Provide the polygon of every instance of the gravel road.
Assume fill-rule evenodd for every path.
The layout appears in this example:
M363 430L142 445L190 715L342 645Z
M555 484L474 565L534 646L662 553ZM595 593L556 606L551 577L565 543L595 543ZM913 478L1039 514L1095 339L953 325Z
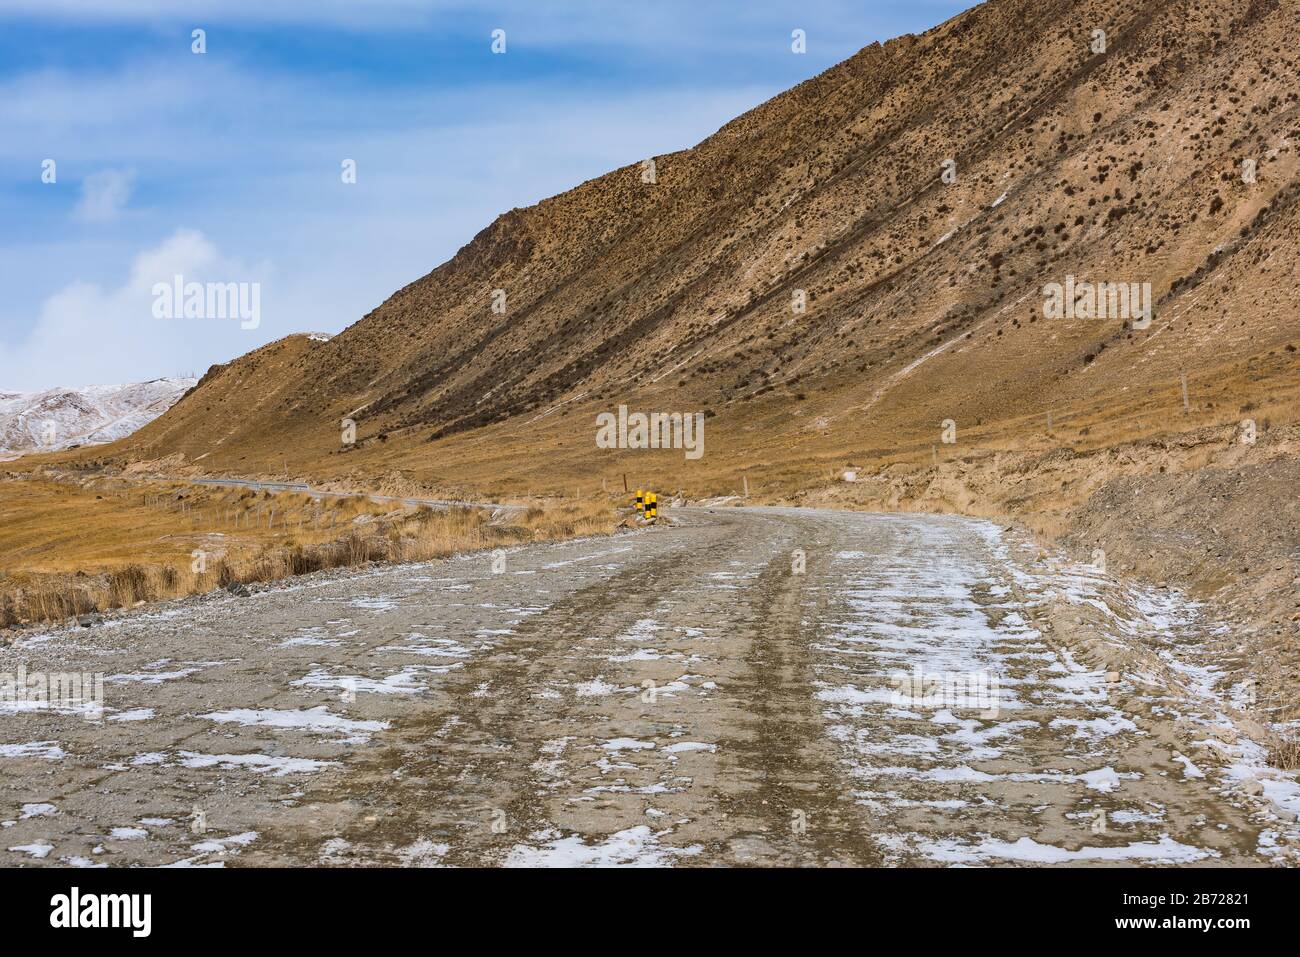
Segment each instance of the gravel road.
M74 628L27 636L0 652L0 672L103 674L103 713L0 702L0 863L60 865L571 865L1199 864L1268 863L1286 842L1285 828L1229 789L1231 767L1202 768L1171 745L1175 709L1167 690L1138 674L1110 681L1043 636L1037 611L1055 597L1088 608L1109 585L1084 569L1040 562L995 524L952 517L780 509L680 509L673 527L511 550L494 566L492 555L310 576L240 597L218 593ZM1172 649L1181 620L1175 596L1148 600L1140 620L1113 622L1116 643L1146 628Z

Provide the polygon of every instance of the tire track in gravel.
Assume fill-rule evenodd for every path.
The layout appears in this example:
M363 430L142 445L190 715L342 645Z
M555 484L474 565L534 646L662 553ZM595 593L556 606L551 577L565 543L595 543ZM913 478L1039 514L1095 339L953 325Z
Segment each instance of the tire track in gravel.
M372 863L418 858L459 866L512 862L521 849L529 862L604 859L625 862L821 864L872 862L864 811L853 804L813 697L805 626L805 583L825 566L834 527L823 521L797 522L721 512L711 524L672 532L691 539L671 553L640 561L602 584L582 589L521 625L510 639L445 682L437 708L424 708L375 740L381 749L317 785L304 799L317 821L302 834L265 834L263 851L279 845L293 859L313 858L324 839L318 821L347 818L336 830L347 847L339 862ZM807 574L791 573L791 552L798 547L808 552ZM792 827L794 811L801 811L807 828Z
M754 780L752 790L727 801L728 815L746 823L749 833L731 839L730 856L736 863L796 865L868 865L879 862L866 834L871 824L865 810L851 801L851 791L816 705L810 647L825 601L822 590L806 586L825 575L840 539L831 523L803 518L783 521L787 529L798 529L785 553L771 559L758 580L753 644L746 663L750 720L744 736L727 744L723 753L736 755L736 765L728 773ZM804 571L795 571L795 548L803 553Z
M565 724L573 696L550 697L544 690L559 677L572 688L597 678L595 662L574 662L566 652L577 642L645 615L664 591L689 586L699 568L674 551L622 570L606 581L583 588L522 623L506 641L489 655L473 660L441 686L437 707L423 708L376 740L381 749L348 766L338 780L322 778L303 800L321 819L321 809L345 805L352 817L336 829L338 837L363 849L363 859L381 858L422 843L446 846L445 863L472 865L494 860L524 835L550 826L538 796L541 789L531 766L548 739L547 727ZM301 836L268 834L263 849L284 843L294 859L314 859L323 836L312 827ZM703 546L736 534L729 525L702 530ZM493 832L493 819L505 824L505 832ZM338 811L323 816L339 819Z
M826 714L853 782L854 797L879 817L879 843L886 863L912 866L959 863L1251 863L1258 832L1239 808L1213 795L1201 770L1169 761L1169 739L1162 729L1137 717L1099 673L1077 663L1065 649L1048 644L1033 622L1032 599L1017 585L1011 567L973 523L906 516L874 517L887 538L878 553L845 552L828 582L837 598L824 621L825 635L817 663ZM948 675L987 673L993 681L990 708L983 695L945 694L937 701L906 700L890 689L895 677L907 678L914 668L944 686Z
M153 687L170 692L166 700L133 701L162 707L168 716L128 725L92 724L53 711L23 717L43 727L35 736L60 740L70 748L53 777L39 759L25 768L6 757L4 803L48 802L60 810L43 834L61 849L107 834L111 825L132 824L143 812L173 822L181 798L185 814L201 799L213 830L270 831L269 818L300 819L301 772L282 777L233 769L197 772L176 766L177 749L187 744L240 739L239 754L282 756L301 749L346 773L350 753L365 754L366 745L338 752L338 741L293 729L231 731L202 718L202 712L240 705L253 712L265 706L338 705L335 694L296 688L303 671L379 670L381 679L392 670L379 653L404 651L392 644L414 627L435 628L451 614L466 645L482 649L494 643L475 629L500 618L499 605L484 604L476 614L452 610L468 606L454 599L477 578L494 582L493 597L515 604L550 601L552 593L569 591L569 582L556 582L548 571L561 565L577 565L595 579L611 566L590 564L633 547L611 547L606 539L533 546L515 560L536 566L552 556L577 556L548 566L537 586L523 587L531 579L486 575L486 559L386 568L358 575L318 576L268 590L256 606L219 596L214 603L182 603L172 614L191 608L202 629L155 635L156 623L168 614L153 612L121 619L110 632L79 634L65 648L63 635L35 645L49 671L85 650L76 642L116 636L95 652L119 659L117 669L135 670L162 654L236 653L230 660L205 662L196 677ZM275 636L320 631L319 625L351 623L348 609L373 600L374 586L399 594L378 599L388 609L363 624L364 638L330 639L287 659ZM174 863L178 855L194 858L187 829L172 827L112 846L111 857L123 863ZM364 695L360 704L344 710L382 719L397 696ZM162 752L143 763L140 743L120 741L122 730L148 727L146 750ZM300 858L265 855L256 847L247 856L254 863L304 863ZM433 579L422 573L435 569L469 571L469 579ZM654 554L668 544L668 539L651 535L642 547ZM404 655L424 669L423 649ZM329 833L335 821L311 821ZM319 593L311 604L298 604L306 593ZM409 704L420 709L427 699L419 694ZM436 700L437 682L425 690ZM164 656L144 670L174 659ZM520 575L538 575L537 569L523 569Z

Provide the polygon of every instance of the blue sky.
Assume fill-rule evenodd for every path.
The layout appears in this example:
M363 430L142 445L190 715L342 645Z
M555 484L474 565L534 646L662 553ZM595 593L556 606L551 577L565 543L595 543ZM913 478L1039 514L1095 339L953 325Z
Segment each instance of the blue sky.
M928 29L972 4L937 0L686 2L375 0L0 0L0 391L131 381L203 370L294 331L337 331L449 257L500 212L558 193L609 169L696 144L728 120L877 40ZM152 316L152 285L180 273L189 281L259 282L262 320L255 330L221 319L159 319ZM344 184L339 173L344 159L357 161L357 183ZM807 54L791 53L792 30L807 32ZM194 28L206 30L206 54L191 52ZM506 53L493 55L491 33L505 29ZM55 160L56 182L41 182L45 159Z

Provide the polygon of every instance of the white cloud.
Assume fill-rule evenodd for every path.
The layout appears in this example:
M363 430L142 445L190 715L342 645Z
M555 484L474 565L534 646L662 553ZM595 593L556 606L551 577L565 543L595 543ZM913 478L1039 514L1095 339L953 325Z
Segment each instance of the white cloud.
M397 289L427 273L506 210L538 201L615 167L692 144L773 91L746 87L663 93L609 91L598 97L571 91L487 88L468 96L453 90L405 90L376 97L369 91L314 90L292 78L248 75L214 63L207 83L197 83L163 67L142 64L85 78L54 70L0 82L0 142L0 161L29 162L37 143L65 168L130 169L150 202L130 205L110 228L67 230L65 212L55 219L60 186L28 188L39 236L19 230L0 252L0 389L90 385L202 371L292 332L335 332L359 319ZM261 326L242 332L236 323L152 320L150 287L175 273L157 258L180 260L185 278L197 281L261 281ZM357 159L359 183L340 183L340 160ZM160 244L180 224L195 225L203 235L182 232ZM113 102L99 99L102 88L123 91ZM248 271L240 263L273 263Z
M114 384L205 371L205 355L239 355L265 342L233 319L158 319L153 317L153 285L160 282L171 283L175 274L197 282L233 282L274 280L272 272L265 264L254 267L225 256L199 232L180 229L164 241L138 254L121 284L111 288L80 280L73 281L44 301L30 335L14 346L0 343L0 366L4 378L0 388L18 390L32 390L60 385Z
M120 170L108 169L88 175L83 181L81 198L73 212L74 218L87 223L105 223L116 219L128 202L133 188L134 174L133 170Z

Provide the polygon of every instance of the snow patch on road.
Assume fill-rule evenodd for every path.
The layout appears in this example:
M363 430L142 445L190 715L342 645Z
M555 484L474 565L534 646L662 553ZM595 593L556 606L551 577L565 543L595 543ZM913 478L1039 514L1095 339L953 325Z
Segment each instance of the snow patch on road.
M0 758L13 758L36 757L52 760L57 760L67 756L66 752L53 741L43 741L20 744L0 744Z
M351 693L398 694L420 694L427 688L420 676L435 669L426 666L412 665L381 679L374 679L351 675L335 675L327 668L316 668L303 677L290 682L292 686Z
M319 734L342 734L346 743L363 743L369 739L372 733L385 730L390 726L387 721L351 719L331 712L325 705L312 708L296 710L278 709L233 709L208 713L198 717L220 723L233 723L245 726L261 726L279 729L302 730Z
M1014 842L989 839L974 845L953 840L917 841L916 849L930 859L952 864L981 864L993 858L1039 864L1065 864L1089 861L1139 861L1151 863L1186 864L1220 855L1215 850L1191 847L1173 840L1167 835L1162 835L1157 841L1137 842L1125 845L1084 847L1074 850L1038 842L1026 836Z
M244 769L256 774L266 773L273 777L281 777L291 774L313 773L334 766L336 762L303 758L254 754L206 754L181 750L178 755L180 764L185 767L199 769L217 767L223 770Z
M507 867L549 868L558 867L608 867L612 866L653 867L670 866L680 858L698 855L703 850L699 844L682 847L662 846L658 840L669 831L653 832L648 825L639 825L613 834L597 844L587 844L581 836L562 837L553 829L532 834L529 840L542 846L516 845L503 864Z

